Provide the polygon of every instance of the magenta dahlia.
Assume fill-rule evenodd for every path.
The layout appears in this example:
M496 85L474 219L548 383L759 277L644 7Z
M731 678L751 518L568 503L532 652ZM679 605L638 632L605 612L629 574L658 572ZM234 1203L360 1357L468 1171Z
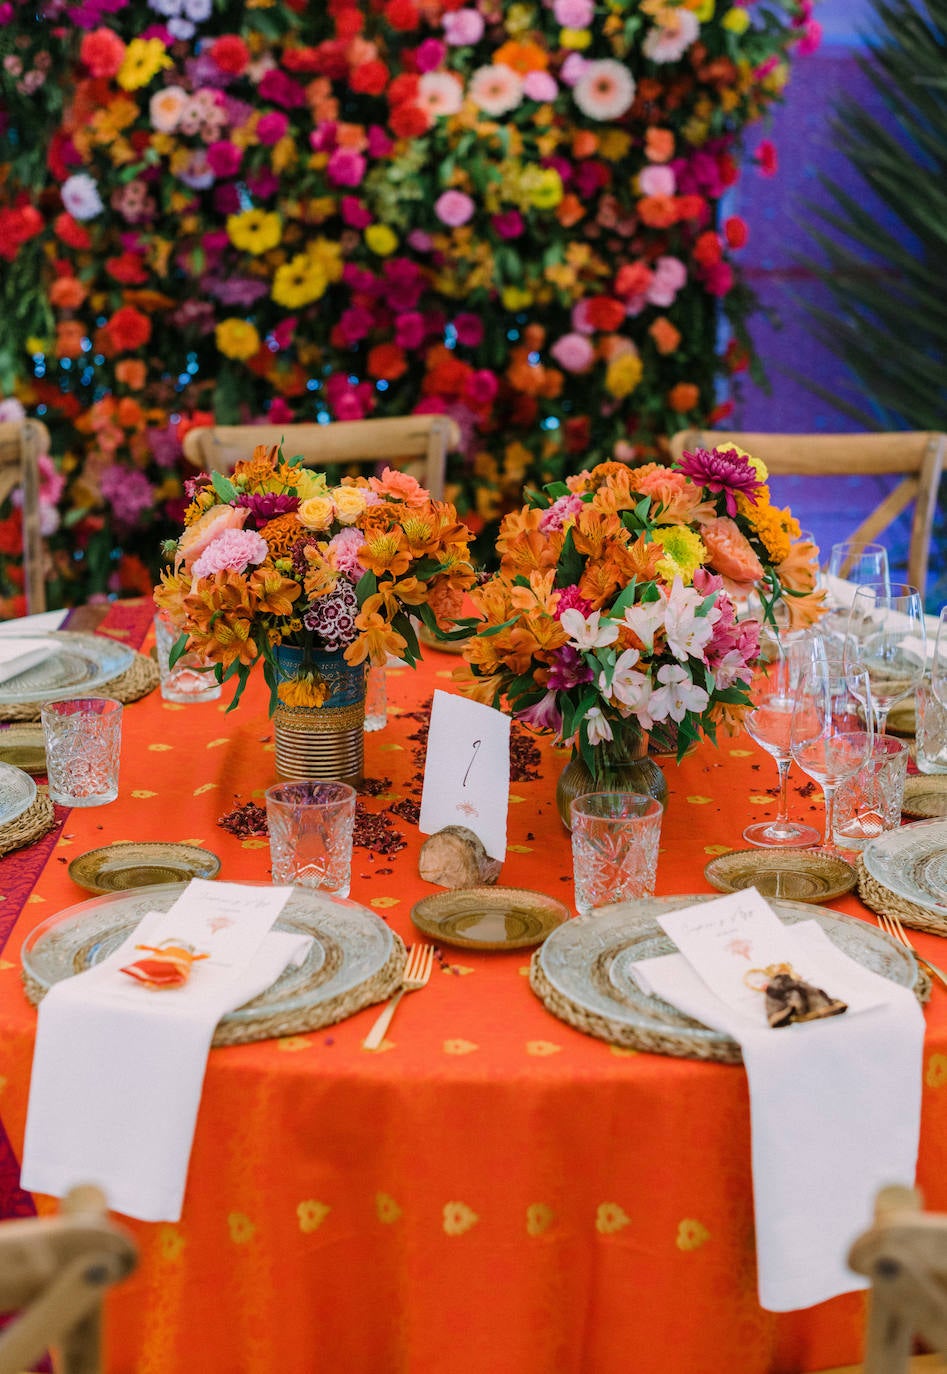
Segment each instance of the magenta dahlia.
M733 517L737 512L736 494L744 494L752 504L756 504L757 493L763 484L748 457L731 448L706 450L700 448L694 451L685 451L677 469L697 485L702 486L715 493L724 492L727 514Z

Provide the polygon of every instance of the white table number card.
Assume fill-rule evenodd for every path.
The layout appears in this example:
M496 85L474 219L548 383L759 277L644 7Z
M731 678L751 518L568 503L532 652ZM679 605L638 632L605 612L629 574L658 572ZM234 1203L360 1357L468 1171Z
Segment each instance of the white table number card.
M434 695L427 748L419 824L420 832L430 835L450 825L464 825L479 837L491 859L505 859L510 767L510 718L499 711L466 698L437 690Z

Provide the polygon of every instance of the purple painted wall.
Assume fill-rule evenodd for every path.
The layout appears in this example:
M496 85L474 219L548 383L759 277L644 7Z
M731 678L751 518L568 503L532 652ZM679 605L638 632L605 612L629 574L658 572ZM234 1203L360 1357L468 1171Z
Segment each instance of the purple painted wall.
M771 395L747 382L730 425L747 430L853 432L862 427L806 387L793 373L817 378L821 385L852 396L853 384L841 359L816 343L802 303L826 300L824 291L798 261L816 251L807 238L807 224L813 220L809 206L821 193L820 174L865 194L849 165L834 146L829 121L834 98L844 89L879 118L884 113L875 91L856 66L863 34L872 27L871 0L826 0L815 8L826 35L819 51L796 62L784 105L777 111L771 128L760 135L774 140L779 156L779 172L772 180L748 170L734 192L732 210L748 221L751 236L742 258L748 279L764 304L778 313L778 328L759 316L752 330L772 387ZM791 506L803 526L814 533L826 560L832 543L848 534L877 503L891 484L883 479L849 479L838 482L827 501L824 481L784 478L773 484L776 499ZM886 541L895 560L904 555L908 534L907 521L903 521ZM937 601L936 583L946 572L943 551L934 550L928 593Z

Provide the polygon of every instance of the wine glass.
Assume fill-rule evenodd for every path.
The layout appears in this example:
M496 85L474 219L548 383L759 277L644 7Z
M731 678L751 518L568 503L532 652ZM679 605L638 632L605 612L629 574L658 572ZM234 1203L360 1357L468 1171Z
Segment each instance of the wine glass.
M947 710L947 605L941 609L936 634L931 667L931 687L934 697Z
M789 821L788 812L788 777L791 764L790 728L796 688L812 651L811 639L805 633L782 636L769 632L764 650L767 661L751 687L752 708L743 719L749 736L776 760L779 780L778 810L775 819L752 824L742 831L744 840L753 845L804 847L818 843L819 833L813 826Z
M851 855L836 847L833 842L835 793L839 784L858 770L872 754L874 737L870 682L866 671L841 674L837 665L818 652L813 652L797 687L790 725L790 749L792 758L806 774L822 785L825 801L825 824L822 849L850 860ZM861 719L864 705L867 719Z
M884 735L889 710L894 703L913 693L924 678L927 658L925 621L923 603L919 591L906 584L894 583L887 586L882 583L862 585L856 591L850 612L844 652L846 674L868 673L877 731Z
M887 549L881 544L850 540L836 543L832 547L826 573L826 583L832 607L820 623L823 634L841 639L846 633L848 618L853 598L858 587L867 584L889 584L890 578Z

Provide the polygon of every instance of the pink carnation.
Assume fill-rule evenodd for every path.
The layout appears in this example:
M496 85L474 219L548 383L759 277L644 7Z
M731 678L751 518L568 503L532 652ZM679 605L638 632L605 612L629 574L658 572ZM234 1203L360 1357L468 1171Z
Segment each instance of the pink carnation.
M219 571L243 572L248 566L261 564L270 552L264 539L258 532L245 529L229 529L210 543L192 565L192 575L197 579L211 577Z
M436 200L434 208L436 213L441 222L451 227L459 227L466 223L472 218L475 208L473 200L466 193L456 190L447 190Z
M356 583L365 570L358 557L359 550L364 545L364 534L360 530L353 527L347 527L338 532L328 543L328 557L334 567Z
M529 99L542 103L554 102L558 94L559 88L555 79L548 71L535 70L525 74L523 78L523 93Z
M568 520L577 518L585 503L579 495L572 493L558 498L542 515L539 525L539 532L544 533L561 530ZM561 617L562 611L574 606L574 602L562 600L567 593L563 592L556 612L557 618ZM566 591L576 591L574 587Z
M572 332L560 337L552 346L550 350L552 356L565 371L572 373L583 373L589 370L595 358L595 350L587 338L580 333Z
M476 44L484 34L485 21L476 9L466 8L447 13L443 17L442 22L447 43L453 46L466 46Z

